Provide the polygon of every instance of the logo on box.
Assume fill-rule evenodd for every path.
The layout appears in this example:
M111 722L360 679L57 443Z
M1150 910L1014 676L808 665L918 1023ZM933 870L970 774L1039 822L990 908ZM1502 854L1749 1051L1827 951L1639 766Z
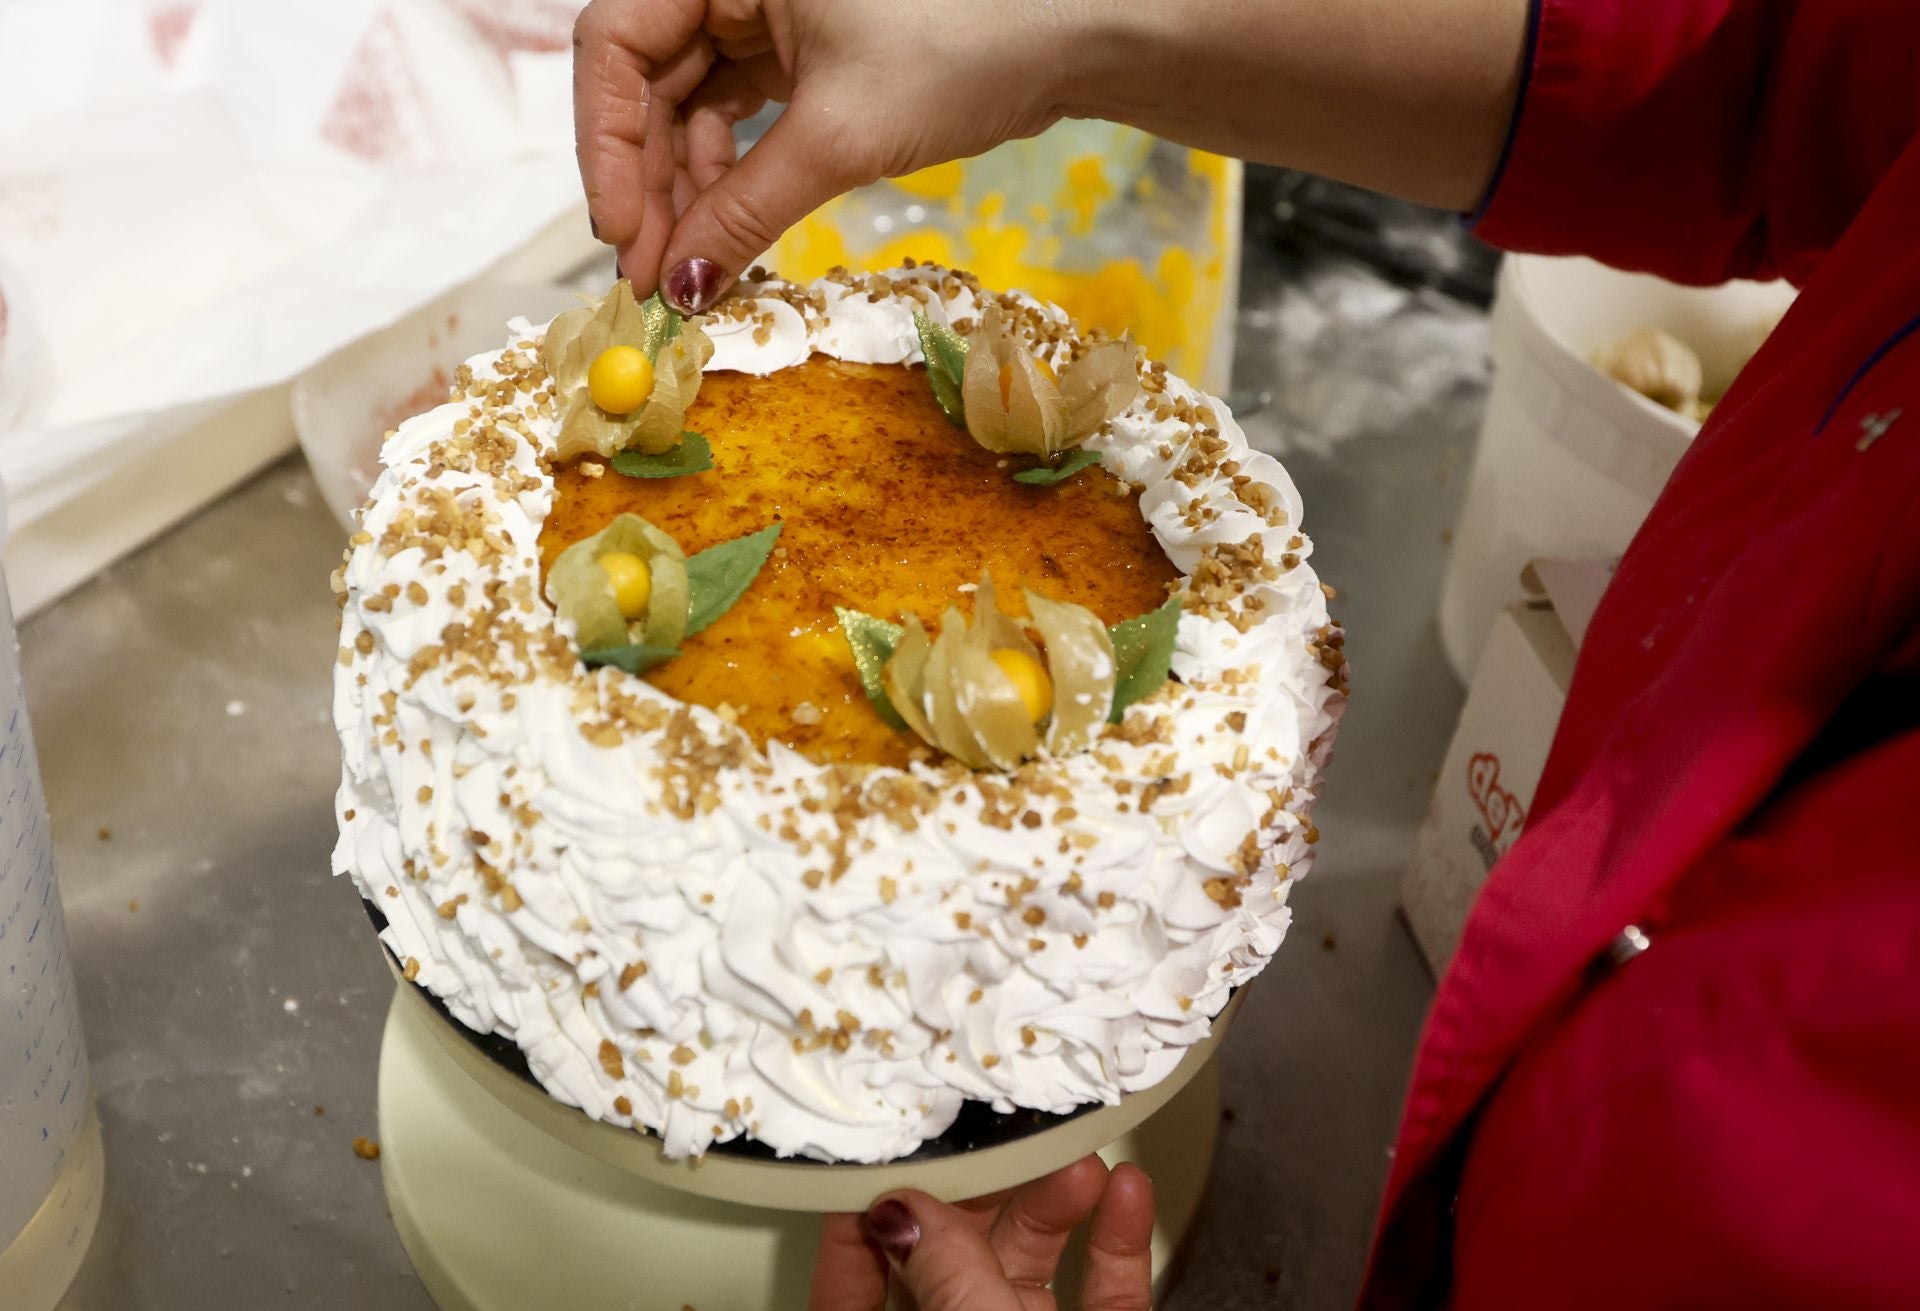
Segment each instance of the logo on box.
M1501 761L1496 753L1475 753L1468 762L1467 775L1468 790L1484 825L1475 825L1471 837L1489 869L1510 848L1524 826L1526 816L1525 809L1514 794L1500 785Z

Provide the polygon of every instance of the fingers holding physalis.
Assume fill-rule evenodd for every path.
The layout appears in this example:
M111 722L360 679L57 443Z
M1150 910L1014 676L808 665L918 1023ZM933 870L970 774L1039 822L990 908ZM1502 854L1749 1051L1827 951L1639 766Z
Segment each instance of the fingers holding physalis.
M796 88L792 101L740 160L717 173L682 214L664 254L663 294L675 307L688 314L704 311L788 228L835 197L880 177L881 169L867 132L849 120L846 99L836 95L830 80Z
M716 57L702 26L707 12L706 0L593 0L575 22L574 96L576 151L595 236L617 250L624 271L634 276L639 294L650 294L662 251L678 215L674 192L684 174L685 128L679 107L704 81Z

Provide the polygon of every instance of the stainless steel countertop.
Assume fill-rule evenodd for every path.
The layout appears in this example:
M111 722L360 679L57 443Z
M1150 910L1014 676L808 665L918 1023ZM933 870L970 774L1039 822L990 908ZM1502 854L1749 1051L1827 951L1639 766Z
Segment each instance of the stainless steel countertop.
M24 626L24 674L43 763L108 1160L105 1213L83 1272L62 1307L77 1311L195 1308L429 1308L385 1211L378 1167L353 1155L352 1138L375 1135L375 1067L391 984L352 887L328 876L337 757L329 700L336 611L325 581L343 541L301 462L285 461ZM1443 659L1432 622L1445 550L1481 401L1476 367L1444 362L1441 393L1409 410L1384 404L1363 360L1397 329L1370 319L1343 338L1320 302L1300 299L1300 272L1255 249L1247 260L1236 383L1281 394L1245 424L1254 443L1281 453L1303 492L1321 574L1341 590L1334 612L1348 626L1356 692L1317 821L1325 836L1316 868L1293 898L1297 921L1223 1050L1228 1126L1172 1310L1347 1306L1357 1287L1411 1054L1432 982L1396 916L1396 889L1462 696ZM1416 303L1392 322L1421 340L1429 332L1470 361L1484 336L1473 316L1423 314Z

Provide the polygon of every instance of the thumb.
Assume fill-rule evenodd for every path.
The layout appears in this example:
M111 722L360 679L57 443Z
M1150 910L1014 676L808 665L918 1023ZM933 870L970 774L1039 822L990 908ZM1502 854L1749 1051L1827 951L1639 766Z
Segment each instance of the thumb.
M850 138L846 116L823 106L821 97L798 94L748 153L701 192L685 209L668 239L661 265L666 298L686 314L702 313L784 231L824 203L880 175Z
M958 1211L916 1191L904 1191L881 1200L862 1217L868 1237L883 1253L920 1311L1024 1311L1021 1300L1005 1276L985 1236Z

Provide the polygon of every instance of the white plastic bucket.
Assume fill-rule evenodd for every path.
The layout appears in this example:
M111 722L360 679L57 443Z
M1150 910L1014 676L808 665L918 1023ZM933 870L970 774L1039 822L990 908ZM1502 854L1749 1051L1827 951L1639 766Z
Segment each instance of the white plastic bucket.
M1614 557L1623 552L1698 429L1696 424L1613 381L1589 363L1595 351L1646 325L1662 327L1696 351L1702 360L1707 395L1723 390L1791 302L1795 291L1785 283L1732 282L1713 288L1682 287L1651 276L1619 272L1585 259L1513 256L1504 263L1492 315L1493 384L1441 599L1439 628L1449 663L1469 683L1488 632L1504 606L1524 596L1519 575L1531 560L1546 557Z

